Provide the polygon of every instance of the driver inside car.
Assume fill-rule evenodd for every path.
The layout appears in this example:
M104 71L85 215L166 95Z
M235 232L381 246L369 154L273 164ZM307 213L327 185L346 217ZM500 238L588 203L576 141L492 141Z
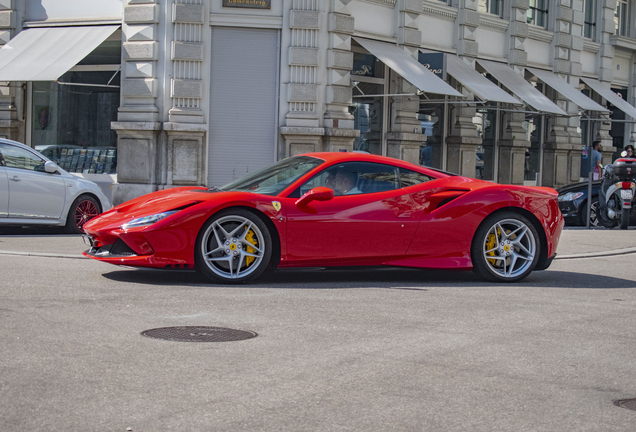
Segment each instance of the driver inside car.
M360 194L361 192L357 187L357 183L358 177L357 173L348 170L344 168L339 170L336 174L335 179L335 191L341 195L347 195Z

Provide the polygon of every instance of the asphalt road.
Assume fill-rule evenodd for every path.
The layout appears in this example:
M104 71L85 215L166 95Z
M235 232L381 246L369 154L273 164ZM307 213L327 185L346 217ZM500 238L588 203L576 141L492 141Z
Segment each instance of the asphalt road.
M210 285L196 274L128 270L78 257L82 240L73 236L0 236L0 431L385 431L633 431L636 427L636 412L615 406L613 400L636 398L635 326L636 284L634 274L636 231L608 232L565 230L559 251L562 257L548 271L536 272L515 286L479 282L471 273L383 269L379 270L297 271L280 272L257 284L234 287ZM142 337L143 330L177 326L211 326L253 331L259 336L244 341L216 343L173 342Z

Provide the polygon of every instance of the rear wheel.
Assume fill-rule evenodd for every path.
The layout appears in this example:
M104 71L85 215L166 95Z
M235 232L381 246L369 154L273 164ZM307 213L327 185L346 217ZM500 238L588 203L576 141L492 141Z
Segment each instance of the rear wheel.
M512 212L501 212L490 216L484 220L476 232L471 247L471 257L473 264L473 270L476 274L485 279L498 282L514 282L522 280L533 270L539 260L540 238L534 226L525 216Z
M630 220L630 208L627 208L623 207L621 213L620 229L628 229L629 224Z
M228 209L217 214L207 221L202 228L197 239L195 255L197 267L202 273L215 282L224 283L240 283L255 279L262 274L269 264L272 253L272 241L270 233L263 221L249 211L242 209Z
M84 224L97 216L101 213L99 204L97 202L93 197L86 195L82 195L73 202L70 208L67 216L66 229L69 233L78 234L83 234L84 232L83 228Z

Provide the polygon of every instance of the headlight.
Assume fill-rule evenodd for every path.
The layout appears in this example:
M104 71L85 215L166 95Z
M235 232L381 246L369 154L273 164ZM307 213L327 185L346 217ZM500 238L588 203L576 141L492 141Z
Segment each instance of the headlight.
M172 211L164 212L156 214L135 219L122 225L120 228L125 230L127 229L151 225L179 211L177 209Z
M582 192L570 192L565 194L558 197L558 202L565 201L572 201L579 198L583 196L585 194Z

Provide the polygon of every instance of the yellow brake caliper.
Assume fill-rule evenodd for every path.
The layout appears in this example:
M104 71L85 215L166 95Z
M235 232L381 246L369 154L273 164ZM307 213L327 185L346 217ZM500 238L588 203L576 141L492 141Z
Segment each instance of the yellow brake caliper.
M256 246L257 246L257 239L255 238L255 234L253 230L249 230L245 237L245 240L250 243ZM249 267L255 259L254 257L249 256L245 258L246 266L247 267ZM255 253L256 251L257 250L253 248L248 246L245 250L249 253Z
M488 250L494 249L497 245L496 237L495 234L490 233L488 237L486 244L487 251ZM488 260L492 266L496 265L496 260L492 259L488 259ZM495 251L488 252L489 257L490 256L496 256ZM497 230L497 234L500 235L500 232L498 228Z

